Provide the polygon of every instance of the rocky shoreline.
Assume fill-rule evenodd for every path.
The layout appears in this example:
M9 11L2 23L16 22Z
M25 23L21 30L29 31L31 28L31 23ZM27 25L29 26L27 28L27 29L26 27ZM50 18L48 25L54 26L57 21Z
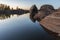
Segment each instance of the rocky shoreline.
M30 10L30 14L31 18L30 16L30 18L35 21L32 22L35 22L36 20L40 23L39 24L43 26L43 28L44 28L50 31L51 34L51 31L53 35L55 32L56 35L53 36L56 36L60 38L60 9L53 9L55 8L51 5L46 5L40 6L42 7L38 10L40 11L34 11L39 9L34 9L36 8L37 8L36 5L33 5ZM35 15L33 16L32 17L31 15ZM35 7L35 8L34 8L34 7Z

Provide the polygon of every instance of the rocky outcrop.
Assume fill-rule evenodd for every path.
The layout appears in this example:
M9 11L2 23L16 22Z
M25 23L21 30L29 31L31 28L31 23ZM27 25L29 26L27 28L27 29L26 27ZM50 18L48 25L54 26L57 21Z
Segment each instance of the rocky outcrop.
M34 16L35 19L39 21L40 21L47 16L51 14L55 11L54 7L50 5L45 5L41 6L41 7L38 13L36 13L38 14Z
M42 25L46 29L49 30L49 31L47 31L48 33L51 34L53 37L56 38L56 40L60 40L60 11L59 12L53 12L51 15L49 15L43 19L39 22L41 26ZM51 33L52 31L53 33ZM50 31L50 32L49 32Z
M39 9L38 14L37 12L35 16L32 17L36 20L39 21L40 25L41 25L45 28L51 32L56 33L56 36L60 36L60 9L54 9L54 7L50 5L43 5L42 7L41 5L40 11Z
M58 33L57 36L60 36L60 11L59 10L56 10L56 9L54 10L54 8L51 6L48 5L48 6L42 6L41 8L43 7L44 10L44 7L46 8L47 11L46 12L49 11L49 13L46 13L43 16L41 15L42 13L39 14L41 15L40 17L42 16L42 17L44 17L44 18L41 18L42 20L40 22L41 25L42 25L49 30L55 33ZM51 8L49 9L49 8ZM42 10L42 9L41 9ZM50 10L50 11L49 10ZM55 11L56 10L56 11ZM48 15L47 15L48 14Z

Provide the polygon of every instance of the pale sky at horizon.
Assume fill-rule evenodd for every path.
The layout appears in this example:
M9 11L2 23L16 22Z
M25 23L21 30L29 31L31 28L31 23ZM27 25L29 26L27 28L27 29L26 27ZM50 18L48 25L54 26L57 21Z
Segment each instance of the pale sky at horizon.
M60 0L0 0L0 4L6 4L14 8L16 8L18 6L20 8L25 9L29 9L33 4L37 4L35 5L39 8L42 6L40 5L48 4L52 5L56 8L59 8L60 6Z

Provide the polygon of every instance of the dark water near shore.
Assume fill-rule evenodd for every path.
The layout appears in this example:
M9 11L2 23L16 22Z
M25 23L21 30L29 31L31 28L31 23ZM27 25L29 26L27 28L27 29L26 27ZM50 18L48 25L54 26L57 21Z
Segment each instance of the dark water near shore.
M9 17L11 18L5 18L7 19L0 20L0 40L53 40L51 36L43 29L37 21L34 23L30 20L29 15L30 14L25 14L21 15L18 16L16 15Z

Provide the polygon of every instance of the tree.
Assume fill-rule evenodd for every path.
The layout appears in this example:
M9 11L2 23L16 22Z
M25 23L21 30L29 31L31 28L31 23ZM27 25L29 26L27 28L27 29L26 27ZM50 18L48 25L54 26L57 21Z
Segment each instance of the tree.
M13 11L13 8L12 9Z
M16 10L20 10L20 9L17 5Z
M4 4L0 4L0 10L10 10L10 6L8 6Z
M4 10L10 10L10 6L5 6Z
M4 4L0 4L0 10L4 10Z

